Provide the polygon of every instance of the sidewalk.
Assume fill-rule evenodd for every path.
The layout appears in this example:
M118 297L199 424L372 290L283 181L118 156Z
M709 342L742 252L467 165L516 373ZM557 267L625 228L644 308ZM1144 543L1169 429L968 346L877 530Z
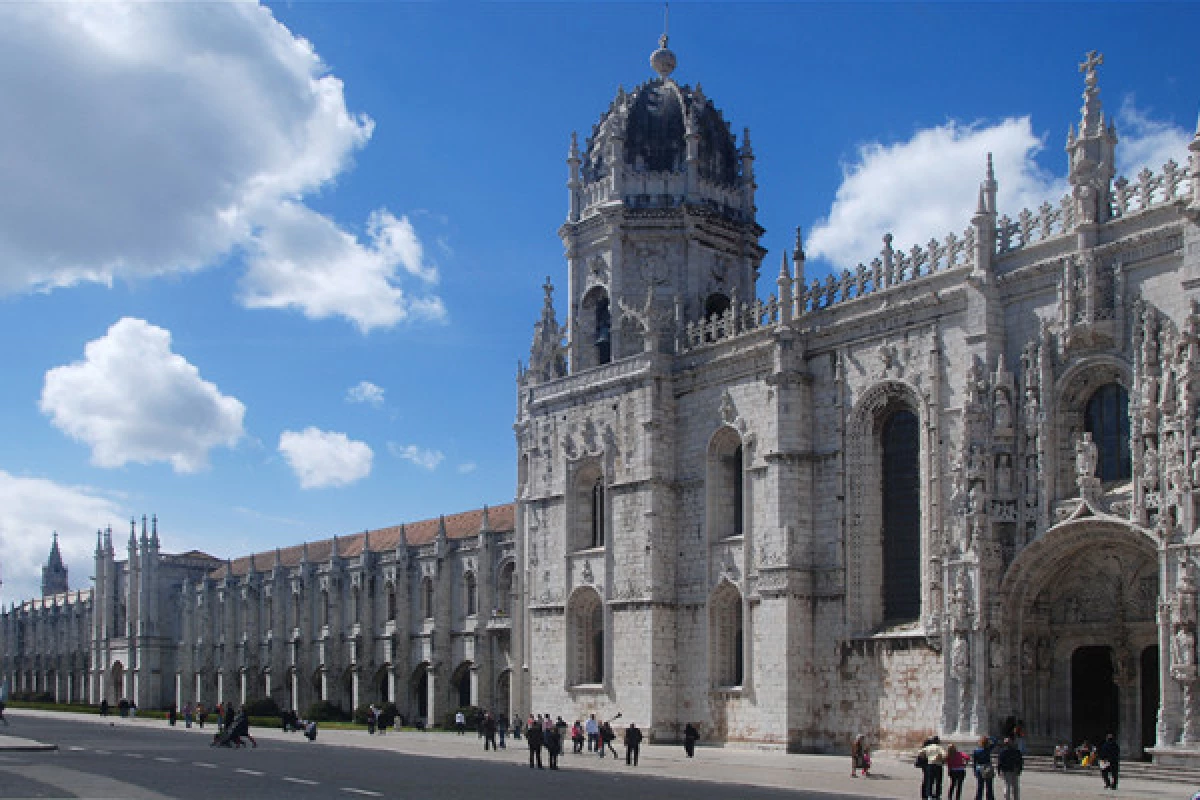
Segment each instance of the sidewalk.
M599 758L593 754L571 754L569 741L566 753L559 759L562 770L617 771L655 777L705 781L733 785L748 785L820 791L851 798L880 798L908 800L919 795L920 775L909 758L885 753L875 753L871 778L849 778L849 756L791 755L773 750L697 746L695 759L686 759L681 746L643 745L638 768L627 766L623 758ZM369 735L363 730L320 729L317 740L309 745L300 733L285 733L277 729L254 728L251 732L259 742L276 740L298 742L313 747L360 747L434 758L468 758L500 762L525 769L529 758L524 739L509 742L508 750L484 752L482 742L473 731L461 737L452 733L389 732L385 735ZM1122 779L1119 793L1105 792L1098 773L1049 773L1027 772L1021 776L1022 797L1026 800L1078 800L1113 797L1189 800L1199 788L1141 778ZM82 724L156 728L168 735L192 735L209 739L216 730L215 726L185 728L181 721L173 728L163 720L119 718L10 708L7 712L19 732L21 716L67 717ZM963 797L974 797L974 779L968 774ZM1002 783L998 777L995 786L998 798L1003 796ZM246 750L248 760L254 751Z

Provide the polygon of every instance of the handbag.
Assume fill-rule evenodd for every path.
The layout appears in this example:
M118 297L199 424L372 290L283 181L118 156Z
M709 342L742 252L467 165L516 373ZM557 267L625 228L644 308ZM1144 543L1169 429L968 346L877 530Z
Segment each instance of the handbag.
M994 780L995 772L994 767L990 764L983 766L980 772L982 780L989 781Z
M922 751L917 754L914 765L917 768L923 768L927 766L928 762L927 755Z

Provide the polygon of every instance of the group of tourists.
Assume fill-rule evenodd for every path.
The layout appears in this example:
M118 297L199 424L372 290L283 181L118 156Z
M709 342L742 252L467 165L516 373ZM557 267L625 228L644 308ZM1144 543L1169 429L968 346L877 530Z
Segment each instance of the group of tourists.
M613 758L620 758L613 745L616 735L610 720L598 721L593 713L587 720L577 720L570 727L560 715L556 719L549 714L530 714L525 726L525 737L529 752L529 768L543 769L541 750L545 748L549 761L549 769L556 770L568 729L574 746L573 753L583 754L585 741L588 753L594 753L603 758L609 751ZM634 722L625 728L624 739L626 765L637 766L643 734ZM621 717L619 712L613 719Z

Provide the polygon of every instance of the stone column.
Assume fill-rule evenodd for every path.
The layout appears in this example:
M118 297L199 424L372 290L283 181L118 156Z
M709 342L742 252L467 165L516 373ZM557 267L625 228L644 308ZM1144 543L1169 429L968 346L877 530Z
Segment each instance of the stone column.
M440 704L437 703L438 691L437 676L434 667L430 665L426 667L427 683L427 693L426 702L428 714L426 722L427 727L432 727L437 718L437 714L440 710Z

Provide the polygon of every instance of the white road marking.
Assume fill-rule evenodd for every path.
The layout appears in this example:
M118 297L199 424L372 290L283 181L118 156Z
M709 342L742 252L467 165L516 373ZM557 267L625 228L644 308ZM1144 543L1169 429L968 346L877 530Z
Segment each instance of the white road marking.
M260 771L250 770L248 769L238 768L234 770L239 773L255 776L262 776L265 774Z
M169 757L155 757L156 761L167 763L177 763L178 759L173 758Z
M313 786L318 785L318 782L311 780L284 776L282 780L293 783Z
M135 758L139 759L144 758L144 754L134 753L127 753L126 755L131 758Z
M110 751L105 750L101 749L98 749L94 751L96 754L105 755L111 754Z
M84 751L87 749L82 747L76 746L70 746L68 749L72 751Z
M375 797L381 797L382 793L373 791L349 787L342 787L341 791Z
M192 764L199 767L208 768L216 768L215 764L203 762L192 762Z

